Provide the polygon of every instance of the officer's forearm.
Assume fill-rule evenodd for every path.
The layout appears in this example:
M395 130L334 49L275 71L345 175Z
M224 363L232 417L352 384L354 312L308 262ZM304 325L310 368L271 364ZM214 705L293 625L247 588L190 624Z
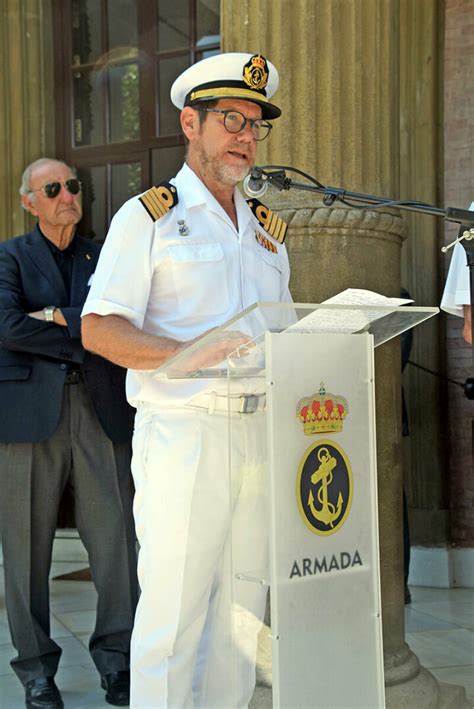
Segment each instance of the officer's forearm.
M87 314L82 319L82 340L84 348L107 359L112 362L126 368L135 369L155 369L180 351L185 345L174 340L145 333L123 318L113 315L102 316L95 314Z

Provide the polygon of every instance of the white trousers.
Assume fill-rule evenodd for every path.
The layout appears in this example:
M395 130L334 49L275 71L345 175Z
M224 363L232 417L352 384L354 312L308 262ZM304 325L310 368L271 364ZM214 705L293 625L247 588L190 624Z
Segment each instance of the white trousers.
M236 579L236 573L252 574L267 567L267 512L264 470L265 452L265 426L263 413L233 415L230 429L227 415L184 407L164 410L145 404L137 411L132 468L136 489L134 510L140 549L138 570L141 593L132 637L131 660L131 707L135 709L183 709L193 707L228 709L247 706L254 689L257 636L264 613L267 589L259 584ZM229 467L229 436L232 463Z

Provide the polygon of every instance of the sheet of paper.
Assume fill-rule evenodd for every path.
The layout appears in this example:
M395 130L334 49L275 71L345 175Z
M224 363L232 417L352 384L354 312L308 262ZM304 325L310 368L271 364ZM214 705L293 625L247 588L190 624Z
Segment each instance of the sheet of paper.
M291 326L285 331L302 332L339 333L346 334L364 331L368 329L371 322L387 314L388 310L380 310L372 311L367 308L357 308L353 306L380 306L388 309L413 302L409 299L387 297L369 290L359 289L347 289L324 301L321 305L341 306L347 305L352 307L345 309L317 309Z

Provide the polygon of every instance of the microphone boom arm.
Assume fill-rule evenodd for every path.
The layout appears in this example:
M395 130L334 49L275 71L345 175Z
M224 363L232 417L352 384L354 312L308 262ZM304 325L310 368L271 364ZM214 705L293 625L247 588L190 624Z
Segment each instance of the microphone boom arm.
M315 178L300 170L286 166L268 165L254 169L260 177L280 191L294 189L314 192L323 195L323 204L328 207L332 207L337 200L346 205L356 209L362 209L388 207L408 211L416 212L443 218L448 221L460 224L460 232L455 242L461 241L465 250L470 274L470 300L472 308L474 297L474 211L451 207L439 208L424 202L395 200L388 199L366 194L350 192L345 189L323 185ZM474 378L467 379L464 385L465 396L469 399L474 401ZM306 178L309 183L296 182L286 176L286 170L299 174ZM474 364L474 317L471 317L471 329ZM452 244L443 248L444 253Z

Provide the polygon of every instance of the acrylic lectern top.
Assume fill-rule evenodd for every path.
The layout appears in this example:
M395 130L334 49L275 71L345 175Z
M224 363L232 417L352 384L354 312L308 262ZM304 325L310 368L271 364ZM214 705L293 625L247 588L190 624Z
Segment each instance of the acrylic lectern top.
M213 329L155 370L155 377L172 379L205 378L218 378L230 376L247 377L263 376L265 369L265 354L264 341L266 332L279 333L290 336L296 333L343 334L364 334L373 336L374 348L386 342L437 314L440 310L434 307L347 305L257 302L220 326Z

